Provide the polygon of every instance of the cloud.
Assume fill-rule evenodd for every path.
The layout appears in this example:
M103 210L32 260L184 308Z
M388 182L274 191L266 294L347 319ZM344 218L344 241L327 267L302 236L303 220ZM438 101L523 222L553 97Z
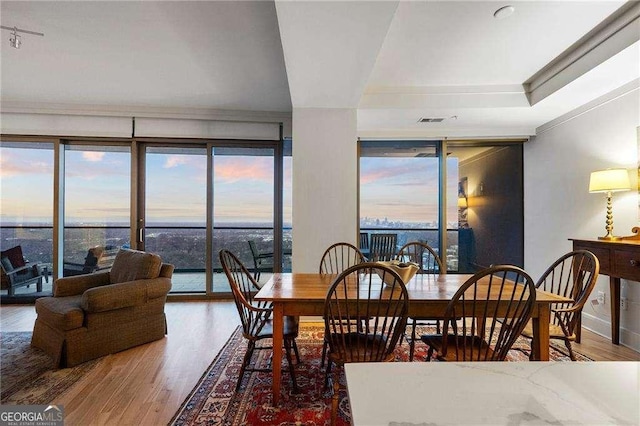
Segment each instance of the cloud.
M409 181L427 181L431 176L436 174L438 168L432 168L422 159L371 159L363 160L362 164L360 182L365 185L371 183L384 180L386 184L391 184L390 180L404 177Z
M42 152L37 153L33 153L34 150L25 150L17 152L12 152L8 149L2 149L0 152L0 177L7 178L24 175L51 175L53 172L53 166L52 162L45 161L46 155L42 156ZM51 152L50 158L53 160L53 156Z
M274 175L273 157L253 157L249 158L243 157L220 157L215 160L214 169L214 173L215 179L224 183L232 183L244 180L252 180L257 181L272 182Z
M91 151L83 151L82 154L82 158L87 161L92 162L98 162L102 161L106 153L105 152Z
M169 155L166 159L165 163L162 168L173 168L181 165L185 165L189 163L188 158L187 156L181 155Z

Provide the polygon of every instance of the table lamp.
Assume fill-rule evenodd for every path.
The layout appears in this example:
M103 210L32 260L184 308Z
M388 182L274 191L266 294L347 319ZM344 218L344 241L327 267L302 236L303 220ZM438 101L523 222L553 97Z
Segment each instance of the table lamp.
M628 173L626 169L609 169L592 172L590 176L589 193L606 193L607 199L607 203L606 224L605 228L607 233L604 237L597 237L601 240L617 240L621 238L612 235L613 225L612 202L612 193L615 192L625 191L630 189L630 183Z

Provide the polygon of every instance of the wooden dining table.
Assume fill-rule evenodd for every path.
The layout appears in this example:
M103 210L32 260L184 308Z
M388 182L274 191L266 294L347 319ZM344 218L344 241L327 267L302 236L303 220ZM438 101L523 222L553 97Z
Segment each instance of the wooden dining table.
M255 296L254 300L271 302L273 306L273 350L272 365L273 369L272 388L272 399L274 406L279 403L281 392L281 378L283 338L283 316L323 316L326 293L335 279L336 275L323 275L316 273L274 273ZM409 299L409 317L443 318L447 305L461 285L473 275L466 274L452 274L440 275L418 274L407 283ZM543 291L536 290L536 302L532 313L534 360L549 361L549 325L551 304L572 301L567 298ZM500 301L499 295L491 295L489 301ZM505 301L505 307L509 301Z

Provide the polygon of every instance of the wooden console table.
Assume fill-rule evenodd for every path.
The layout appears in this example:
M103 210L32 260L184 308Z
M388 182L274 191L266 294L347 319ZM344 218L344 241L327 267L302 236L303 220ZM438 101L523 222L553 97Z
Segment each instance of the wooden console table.
M599 240L570 239L573 243L573 250L584 249L588 250L596 255L600 263L600 274L607 275L610 277L612 342L619 345L620 313L620 290L621 284L620 280L623 279L640 282L640 239L637 234L617 241ZM636 227L633 232L637 232Z

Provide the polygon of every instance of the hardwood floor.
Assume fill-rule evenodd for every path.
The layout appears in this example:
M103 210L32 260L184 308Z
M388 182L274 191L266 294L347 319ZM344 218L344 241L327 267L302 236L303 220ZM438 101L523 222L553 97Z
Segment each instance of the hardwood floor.
M95 369L75 385L55 403L65 405L65 425L166 425L239 323L237 312L232 301L182 301L167 303L166 308L169 331L168 336L162 340L104 357ZM626 347L613 345L608 339L585 330L583 334L582 343L574 345L578 351L598 361L627 360L640 361L640 353ZM35 320L35 310L33 306L3 305L0 309L0 331L31 331Z
M164 339L104 357L95 369L75 385L55 403L63 405L65 409L65 425L166 425L240 322L235 306L232 301L214 302L189 302L169 302L166 307L169 334ZM32 331L35 319L35 310L33 306L4 305L0 309L0 327L2 331Z

